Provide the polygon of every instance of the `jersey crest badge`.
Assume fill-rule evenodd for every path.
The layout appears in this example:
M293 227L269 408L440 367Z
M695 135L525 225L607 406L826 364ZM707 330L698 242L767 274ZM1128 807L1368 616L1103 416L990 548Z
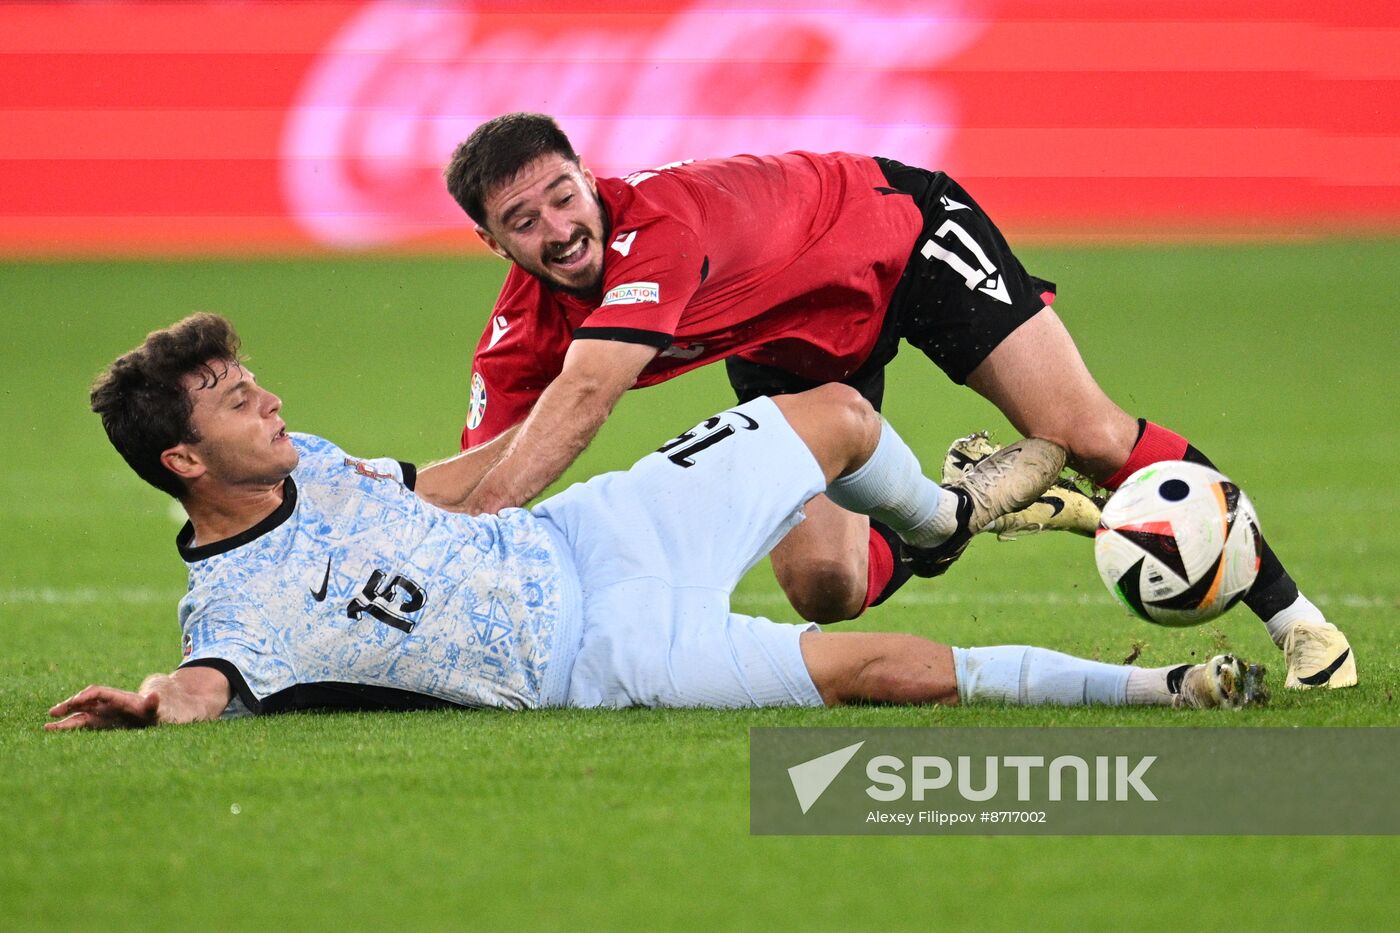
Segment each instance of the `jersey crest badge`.
M659 285L654 282L634 282L616 286L605 294L600 307L649 303L659 303Z
M470 386L470 400L467 426L468 430L475 430L480 426L484 418L487 404L487 392L484 380L480 373L473 373Z
M394 479L393 473L381 472L376 471L363 461L348 457L344 459L344 465L354 467L355 471L358 475L377 480L384 479Z
M188 633L184 633L182 640L182 656L186 658L190 657L193 652L193 643L192 636Z

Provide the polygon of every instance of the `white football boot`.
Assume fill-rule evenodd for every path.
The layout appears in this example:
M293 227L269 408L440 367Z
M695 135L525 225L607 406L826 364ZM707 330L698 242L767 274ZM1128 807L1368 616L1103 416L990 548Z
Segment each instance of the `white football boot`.
M1074 471L1065 469L1054 483L1025 508L995 517L980 531L996 534L1002 541L1043 531L1067 531L1093 538L1097 528L1104 499L1098 499L1083 490L1093 488L1093 484ZM1001 448L993 444L987 432L978 432L954 441L944 458L943 481L945 485L954 485L979 463Z
M957 496L957 530L943 543L931 548L919 548L905 543L899 558L916 575L923 577L940 576L958 559L976 533L1007 513L1019 511L1036 502L1057 478L1065 465L1066 451L1054 443L1038 438L1028 438L986 454L943 486Z
M1173 699L1173 706L1177 708L1239 708L1250 705L1264 705L1269 696L1264 685L1265 667L1258 665L1249 665L1231 654L1214 656L1207 662L1190 667L1182 678L1179 691Z
M1288 669L1285 685L1287 689L1307 690L1314 687L1343 688L1357 685L1357 674L1355 656L1345 635L1335 628L1299 620L1288 631L1284 645L1285 659Z

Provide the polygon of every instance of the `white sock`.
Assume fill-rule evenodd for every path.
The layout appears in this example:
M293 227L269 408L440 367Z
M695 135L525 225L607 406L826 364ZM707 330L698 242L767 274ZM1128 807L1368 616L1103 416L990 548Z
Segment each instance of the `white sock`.
M1171 666L1147 669L1132 667L1130 671L1126 689L1126 701L1128 705L1172 705L1175 694L1169 688L1169 676L1172 672L1190 665L1173 665ZM1180 682L1178 678L1177 685L1179 690Z
M1313 603L1300 593L1295 601L1265 622L1266 627L1274 643L1281 649L1284 645L1289 631L1296 622L1302 620L1317 622L1325 627L1335 629L1334 625L1326 621L1322 613Z
M935 513L928 521L916 528L901 534L902 539L913 545L920 547L933 547L947 540L958 528L957 512L958 506L957 494L939 486L941 493Z
M867 462L853 472L831 482L826 495L836 504L850 511L865 514L893 529L904 540L918 547L930 547L943 542L956 530L956 497L925 476L915 455L886 421L876 448Z
M1073 706L1094 704L1125 705L1128 701L1127 693L1129 678L1135 668L1092 661L1037 647L1014 645L963 649L953 647L956 681L960 699L968 703L992 701L1021 705L1047 704Z

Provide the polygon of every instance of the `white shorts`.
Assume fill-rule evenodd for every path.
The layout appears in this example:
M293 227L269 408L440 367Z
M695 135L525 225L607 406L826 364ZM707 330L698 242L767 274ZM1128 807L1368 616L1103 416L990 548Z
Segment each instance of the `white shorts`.
M548 499L532 511L556 526L570 545L582 587L583 633L570 680L568 706L733 707L822 704L800 653L799 635L815 626L781 624L729 612L730 594L740 578L803 518L802 505L827 486L818 463L772 401L763 397L722 413L642 459L628 471L602 475Z

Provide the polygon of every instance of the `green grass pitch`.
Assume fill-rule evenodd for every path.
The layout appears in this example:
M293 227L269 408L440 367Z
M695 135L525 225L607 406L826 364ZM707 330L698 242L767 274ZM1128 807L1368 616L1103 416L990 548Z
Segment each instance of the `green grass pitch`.
M1184 432L1250 492L1270 539L1304 588L1350 636L1359 658L1361 686L1337 693L1284 694L1267 709L1192 715L1163 710L863 709L723 713L671 711L305 715L128 733L46 735L44 709L91 681L127 686L180 660L174 605L185 584L168 501L127 472L86 407L86 387L99 368L151 330L198 308L225 312L238 324L260 380L283 395L288 426L329 436L354 453L426 461L452 452L466 406L470 355L504 268L488 258L9 264L0 268L4 446L0 533L0 928L503 928L522 927L889 928L1302 927L1378 927L1394 920L1400 847L1393 838L756 838L747 833L747 731L752 725L1143 725L1147 726L1396 725L1399 673L1393 626L1400 606L1395 272L1400 240L1262 246L1024 250L1028 267L1060 283L1060 309L1102 385L1126 407ZM942 581L917 581L857 625L919 633L957 644L1036 643L1116 662L1140 646L1142 663L1160 664L1230 648L1270 664L1273 686L1281 686L1281 658L1247 609L1197 629L1166 631L1130 619L1101 588L1086 540L1044 537L1003 544L986 538ZM630 396L568 478L621 467L731 401L715 367ZM907 348L893 366L886 413L932 469L950 438L983 426L1010 432L997 412ZM759 566L737 592L738 610L792 620L766 566Z

